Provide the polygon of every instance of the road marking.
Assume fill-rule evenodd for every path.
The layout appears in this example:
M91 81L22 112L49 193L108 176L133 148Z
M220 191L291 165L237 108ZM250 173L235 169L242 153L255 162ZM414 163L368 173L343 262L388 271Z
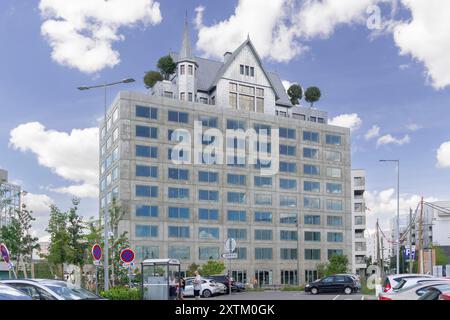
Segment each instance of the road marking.
M331 300L335 300L341 295L336 295L338 296L336 296Z
M361 300L364 300L364 296L361 296Z

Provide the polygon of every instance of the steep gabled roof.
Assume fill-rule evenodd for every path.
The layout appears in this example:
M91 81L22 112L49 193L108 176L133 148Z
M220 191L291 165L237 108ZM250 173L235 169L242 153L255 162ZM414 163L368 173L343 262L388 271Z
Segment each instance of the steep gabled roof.
M232 63L235 59L246 46L249 46L255 56L260 67L271 85L274 89L276 97L276 101L279 97L278 94L275 89L275 85L272 83L272 79L269 76L262 64L261 58L259 56L254 46L249 37L248 37L246 41L245 41L236 49L222 66L218 73L217 74L211 86L211 87L215 87L220 79L221 79Z

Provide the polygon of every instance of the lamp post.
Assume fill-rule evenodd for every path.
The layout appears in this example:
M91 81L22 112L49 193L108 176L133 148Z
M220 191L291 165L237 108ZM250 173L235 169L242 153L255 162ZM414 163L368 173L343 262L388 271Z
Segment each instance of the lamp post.
M105 201L104 208L104 289L107 290L109 289L109 240L108 242L109 234L109 215L106 202ZM120 81L99 85L89 86L81 86L76 89L83 91L92 89L103 88L104 90L104 121L103 125L105 129L105 133L106 135L107 117L107 88L110 87L121 84L125 84L135 82L134 78L127 78ZM102 130L99 131L102 132Z
M396 263L397 273L400 273L400 229L399 222L400 224L399 203L399 187L400 177L399 173L400 165L400 160L396 159L398 160L378 160L381 162L392 162L396 163L397 173L397 216L396 220L397 220L396 226L397 224L396 233L397 242L396 253Z

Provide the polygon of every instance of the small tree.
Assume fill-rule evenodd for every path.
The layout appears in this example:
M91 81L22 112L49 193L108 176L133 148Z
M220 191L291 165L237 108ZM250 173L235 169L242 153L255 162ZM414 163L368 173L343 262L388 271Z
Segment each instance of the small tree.
M186 275L189 277L194 276L195 271L200 271L198 272L202 271L200 269L200 265L196 264L197 263L192 263L192 264L188 266L188 268L186 272Z
M175 63L170 55L168 55L160 58L157 63L157 67L160 71L161 75L163 76L165 80L169 80L170 76L171 75L175 72L176 68L176 64Z
M49 262L54 265L58 268L60 268L59 273L62 279L64 278L64 269L63 265L68 261L70 254L70 248L69 246L70 238L66 223L67 219L67 214L59 210L59 208L52 204L50 207L51 212L48 226L46 230L50 235L50 241L47 258Z
M287 91L288 96L289 95L291 103L294 105L298 105L303 96L303 91L300 85L296 84L292 84Z
M149 71L145 74L144 78L144 82L147 89L149 89L153 87L158 81L162 81L163 79L163 77L160 72L154 71Z
M337 254L333 254L330 258L328 263L326 267L326 276L332 275L335 274L344 273L348 272L348 262L349 264L348 257L345 255Z
M325 263L319 263L316 265L317 275L317 276L319 279L324 277L326 274L326 270L327 264Z
M85 228L81 217L77 213L79 203L79 199L75 198L72 201L73 206L67 214L67 229L68 235L69 251L68 262L77 265L81 268L84 263L84 255L86 247L84 240L84 235L83 233Z
M225 270L225 263L222 261L212 260L210 260L202 266L202 276L208 276L220 274Z
M305 92L305 100L310 103L311 107L313 107L314 102L318 102L321 97L321 92L319 88L317 87L309 87Z

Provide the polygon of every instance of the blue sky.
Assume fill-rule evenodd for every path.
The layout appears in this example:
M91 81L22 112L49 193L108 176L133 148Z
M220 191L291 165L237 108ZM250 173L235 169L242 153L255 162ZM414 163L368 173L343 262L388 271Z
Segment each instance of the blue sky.
M450 137L449 114L450 82L438 69L450 72L450 58L438 56L445 44L450 48L448 36L437 43L423 39L424 45L434 45L436 54L424 55L410 37L403 41L394 39L396 23L385 26L376 34L366 26L367 6L379 1L364 0L367 4L352 17L328 16L326 22L332 30L314 30L306 27L284 12L273 26L275 31L281 21L285 21L298 48L292 48L292 56L279 60L273 46L258 40L268 36L245 26L255 24L245 5L253 0L227 1L187 1L161 0L159 4L160 22L154 15L153 22L146 25L138 18L132 23L124 22L116 32L124 37L121 41L110 41L112 47L120 56L120 63L88 73L75 67L69 67L52 59L52 46L49 38L41 35L41 26L49 17L42 14L38 5L54 6L54 1L23 1L3 0L0 4L0 43L4 44L0 53L0 167L7 169L11 180L21 183L30 194L29 202L38 214L37 234L42 235L46 220L45 204L51 201L65 209L69 206L72 195L51 190L74 185L82 185L93 182L88 178L75 181L72 173L67 173L70 161L47 159L43 151L38 151L41 140L32 145L17 135L11 142L11 131L21 125L37 122L44 127L26 126L14 132L18 135L29 129L43 134L43 140L50 130L57 134L95 127L102 114L102 91L79 92L76 86L117 80L130 76L138 80L135 84L127 85L125 89L144 91L142 80L145 71L153 68L159 57L179 48L184 17L186 9L192 21L196 16L196 8L203 6L196 25L191 21L193 46L197 55L212 56L228 43L232 51L247 33L253 38L257 49L260 43L264 63L269 70L277 71L281 79L307 86L318 85L324 96L316 106L329 112L330 119L340 115L356 114L359 124L352 132L352 167L366 169L370 224L378 216L385 222L393 213L394 196L389 189L395 187L395 171L392 165L378 163L379 158L401 158L401 180L402 206L407 207L417 202L417 196L443 200L449 200L450 163L450 147L441 149L441 167L437 166L437 151ZM437 17L419 19L422 8L413 0L381 2L382 21L402 23L407 26L421 23L430 28ZM97 202L96 198L83 197L80 209L84 216L96 216ZM394 143L377 145L378 139L388 135L400 140L408 136L402 145ZM203 45L216 31L226 38L220 43L210 43L211 51ZM363 137L373 125L379 126L379 135L367 140ZM303 7L301 0L296 8L306 17L309 7ZM390 12L394 2L399 5L393 21ZM278 12L266 12L263 7L259 15L273 17ZM83 153L73 167L83 169ZM238 19L246 19L241 29L234 25ZM108 101L112 100L119 88L109 91ZM287 8L283 0L276 0L280 3L279 12ZM149 4L156 5L150 0L140 0L141 5ZM442 59L436 70L433 59ZM444 12L450 8L442 2ZM230 31L239 30L238 35Z

